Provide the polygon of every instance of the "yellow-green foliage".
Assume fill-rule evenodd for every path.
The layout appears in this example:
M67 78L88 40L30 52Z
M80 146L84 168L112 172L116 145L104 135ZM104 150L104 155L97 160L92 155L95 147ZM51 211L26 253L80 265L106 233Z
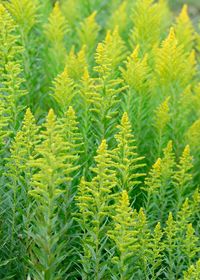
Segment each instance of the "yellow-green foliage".
M98 44L97 51L95 56L96 60L96 62L99 66L98 65L95 69L98 73L98 74L104 76L102 77L109 75L114 71L115 71L117 66L122 62L125 57L126 53L126 49L124 41L121 38L119 34L118 27L116 27L112 32L109 30L106 35L105 40L101 43Z
M184 273L184 278L182 279L187 280L195 280L199 279L200 275L200 261L199 259L195 265L191 265L187 271L185 272Z
M140 177L145 175L137 171L145 165L140 162L144 158L138 156L136 151L137 147L135 145L135 140L132 135L131 128L127 113L124 113L122 117L120 125L117 127L119 131L115 136L117 143L117 147L113 150L115 165L117 171L118 179L118 186L120 190L125 190L129 193L131 193L137 184L140 183Z
M100 139L108 137L108 134L111 134L113 130L113 122L115 123L114 117L118 114L116 109L119 108L119 95L127 88L122 85L122 78L115 78L114 72L115 68L121 60L121 55L124 55L123 48L123 44L117 30L114 30L112 36L109 31L104 42L98 44L95 56L95 59L97 64L94 68L98 75L98 76L95 80L96 84L95 89L98 95L98 102L94 103L95 108L93 110L95 113L94 120L97 131L97 135L99 134ZM113 35L116 40L111 39ZM109 53L112 48L113 52Z
M67 0L65 1L61 0L61 9L63 13L63 14L70 26L74 28L76 27L76 23L80 20L81 16L81 6L79 0L73 0L75 1Z
M177 170L174 175L174 183L177 193L178 209L182 203L185 197L185 194L189 192L188 188L191 188L192 180L192 175L190 172L193 166L192 161L192 157L190 154L190 149L188 145L187 145L184 150L181 157L178 165L177 166Z
M190 19L188 13L188 9L187 5L184 5L181 11L179 16L178 16L176 21L175 30L178 42L183 45L186 51L190 51L192 50L194 46L194 42L196 34L194 33L196 33L191 20Z
M10 206L11 209L7 209L7 214L11 210L10 222L10 226L12 231L5 232L9 241L13 243L12 239L16 239L15 245L13 245L12 250L19 253L23 255L27 255L27 248L30 242L25 234L29 224L29 210L30 208L28 194L29 187L33 173L33 168L29 165L29 161L33 158L35 154L34 150L39 141L38 136L39 127L37 127L34 117L29 109L27 109L24 119L22 123L22 127L20 131L18 131L11 145L10 150L10 156L9 160L6 165L6 175L8 179L7 187L12 195L12 198ZM17 235L21 235L24 241L23 245L20 240L18 240ZM23 209L26 211L26 215L20 210L17 214L17 209ZM5 247L4 249L5 253L10 254L9 249ZM24 264L24 260L20 255L21 260L20 261ZM13 265L16 265L15 260ZM3 199L7 199L6 197Z
M158 222L154 229L153 233L151 237L150 249L151 255L149 259L149 263L150 263L152 267L151 270L151 275L152 279L156 279L158 274L159 276L161 273L160 264L161 266L164 256L164 252L165 247L162 241L163 235L164 234L161 227L160 222Z
M146 189L148 197L147 204L146 208L148 209L148 205L150 202L150 198L152 194L156 194L159 190L161 183L161 178L160 180L161 174L161 167L162 161L159 157L152 167L149 173L149 175L146 179L145 181Z
M69 156L67 152L67 142L64 141L62 133L62 126L57 121L53 110L50 110L45 125L45 129L41 136L42 143L38 145L35 152L37 157L35 160L31 160L31 166L35 168L36 170L32 177L32 189L28 192L35 200L32 211L34 211L33 223L33 227L31 228L33 240L31 247L31 261L35 277L41 278L43 274L45 278L54 279L60 275L62 275L62 270L57 274L56 270L60 264L56 262L58 252L61 252L63 245L62 241L58 247L58 241L60 237L65 231L65 226L60 223L58 215L59 211L59 205L62 201L61 197L67 190L66 182L70 181L70 174L74 169L72 165L67 160ZM37 266L38 259L41 265ZM55 231L59 230L58 233ZM38 232L40 233L38 237Z
M127 13L128 5L128 1L122 1L115 11L112 13L110 18L108 22L108 27L114 30L115 26L118 26L120 34L121 34L122 36L124 31L125 33L128 20Z
M1 84L0 91L0 96L2 105L2 109L6 111L1 111L3 120L3 127L5 125L6 117L7 115L8 126L11 131L16 128L17 121L17 117L19 113L20 108L18 108L19 104L19 99L26 93L21 89L21 85L24 80L21 76L22 69L20 63L20 56L22 49L18 44L18 38L15 34L16 28L14 21L8 12L2 4L0 4L0 14L1 12L0 21L0 45L1 43L0 52L0 72L1 76L0 80Z
M33 190L30 191L31 195L42 200L43 203L48 204L48 198L46 201L46 198L56 195L56 192L61 193L55 189L67 181L68 177L66 174L68 173L68 169L65 164L67 155L66 152L66 144L62 138L61 130L62 126L58 124L53 110L50 110L45 125L45 129L41 136L42 142L36 149L37 159L32 161L32 165L38 170L37 173L33 175ZM43 170L47 170L44 172L48 172L48 176L44 176ZM61 170L61 166L66 167Z
M38 5L38 1L36 0L30 0L32 1L26 0L11 0L6 6L6 7L13 17L16 23L18 24L19 28L21 28L22 32L28 33L35 23L36 21L36 14Z
M67 69L67 67L65 67L64 71L60 74L57 76L53 82L54 89L53 90L53 98L55 99L59 106L61 111L65 112L71 103L73 98L75 94L75 86L73 81L69 76Z
M96 14L96 12L93 12L90 16L85 19L84 20L81 24L77 32L80 40L80 46L85 45L87 49L87 51L91 53L91 52L94 48L96 44L99 30L99 27L95 20Z
M193 225L188 222L192 213L189 209L188 201L186 200L182 208L178 214L177 220L174 219L172 214L170 211L166 225L165 234L166 238L165 245L166 246L165 253L169 262L168 264L167 277L169 278L173 275L179 275L182 270L197 256L198 249L196 246L198 242L198 237L194 235L194 230L192 226Z
M169 97L168 97L164 100L165 101L161 103L156 110L155 115L155 123L156 133L158 136L157 144L158 146L158 153L160 156L162 146L163 146L162 140L164 135L163 136L166 127L170 120L169 107Z
M169 94L173 97L178 93L181 88L183 89L191 83L195 74L195 65L196 65L194 52L193 50L189 53L184 51L183 45L179 43L179 42L176 36L174 28L171 28L168 37L162 42L161 47L154 49L155 55L155 80L153 79L153 84L161 88L163 95Z
M161 280L186 279L199 280L200 234L200 145L200 115L199 32L196 22L190 16L194 11L185 4L178 14L170 10L167 0L72 0L0 0L0 279L69 280L81 279L86 280Z
M65 35L67 30L66 22L63 15L62 15L58 2L56 2L55 6L52 11L52 12L49 16L48 23L45 28L45 32L48 39L48 40L58 48L57 51L61 46L61 50L62 50L64 38Z
M66 68L69 74L70 78L74 79L76 81L80 80L84 72L84 70L87 66L86 53L86 46L83 46L77 54L75 53L74 46L71 50L69 54L66 59Z
M168 278L172 277L173 273L173 269L174 265L173 259L176 240L177 226L175 221L174 221L172 213L170 212L168 216L168 218L166 222L165 234L166 238L165 244L166 248L166 251L168 263Z
M82 138L78 128L78 123L76 114L73 108L70 106L63 116L60 120L59 122L61 126L61 131L66 147L66 157L68 164L69 168L68 169L69 174L73 171L77 170L79 168L78 161L82 151Z
M5 67L5 73L2 74L3 81L2 82L2 86L0 90L0 93L6 105L6 113L8 114L9 118L9 125L12 131L16 128L17 122L17 117L19 113L19 111L22 107L20 105L20 100L26 93L26 91L22 89L22 84L25 80L20 76L22 70L21 69L19 64L15 62L8 62Z
M5 103L2 101L1 100L0 107L0 144L1 150L3 145L4 147L6 136L10 135L9 134L9 131L5 128L7 128L8 121L8 117L7 117L4 115L6 111Z
M53 77L61 70L65 62L66 57L65 42L65 36L68 30L66 20L63 15L60 9L59 2L56 2L55 6L50 14L48 19L48 23L44 26L44 32L46 37L48 41L49 48L49 52L48 57L50 61L47 65L47 70L52 72L49 73L53 73ZM50 70L49 67L53 67Z
M2 4L0 4L0 55L0 68L1 74L3 73L6 65L9 61L13 61L19 53L21 49L20 48L17 44L18 37L15 35L16 25L14 21L8 12Z
M112 169L112 162L110 153L107 149L107 145L105 140L103 140L100 145L97 151L97 156L95 157L96 165L92 170L94 172L95 176L91 182L86 182L82 179L79 189L77 200L77 204L79 208L81 214L79 218L79 221L83 230L82 244L83 248L82 265L83 263L83 272L82 277L86 277L85 274L88 275L91 273L94 275L94 279L98 279L100 273L104 276L105 272L103 269L103 249L101 244L105 238L106 226L108 217L111 216L113 205L112 207L111 203L114 197L112 194L112 190L116 185L116 180L115 173Z
M172 190L173 182L172 180L173 178L175 164L174 155L172 148L172 142L170 141L167 146L163 151L163 155L164 154L162 159L159 158L153 166L148 176L145 181L146 187L147 197L146 205L147 213L153 217L153 221L156 222L155 216L159 216L158 221L163 219L162 215L166 216L165 209L169 207L168 203L172 203L173 193L173 188ZM170 197L170 200L165 200L165 196ZM154 203L151 202L154 201Z
M155 125L158 131L158 133L162 135L162 133L165 128L165 127L169 121L170 118L169 113L169 98L170 97L166 98L164 102L160 104L160 105L156 111L156 116Z
M198 149L199 138L200 136L199 130L200 126L200 121L199 119L195 121L188 130L187 133L187 137L190 144L190 145L196 149Z
M130 259L135 257L134 256L138 250L139 246L137 242L138 231L136 225L136 213L132 209L129 204L129 200L127 191L123 191L121 195L118 203L115 210L116 214L113 218L114 222L114 228L108 232L108 236L113 240L116 246L117 254L112 260L112 263L117 266L116 277L120 279L130 279L132 272L131 263Z
M7 165L9 174L14 183L11 184L11 187L16 187L16 181L22 179L25 183L27 179L24 180L23 175L27 176L27 178L31 175L30 172L30 167L28 163L32 158L34 155L34 149L38 142L39 141L38 136L38 131L39 129L36 124L34 117L31 112L30 109L27 109L22 125L22 127L20 131L18 131L12 144L10 150L11 154L11 158Z
M132 45L137 45L137 44L141 45L141 50L144 54L147 51L151 50L152 47L156 44L158 44L163 31L163 24L162 20L163 12L167 12L163 9L162 10L162 5L160 5L152 0L137 0L132 14L133 28L132 33L130 38L131 40ZM151 33L151 36L149 36L149 33Z
M130 56L128 58L126 64L126 69L122 69L122 74L124 79L131 89L135 90L137 93L141 93L142 90L145 90L147 85L146 80L149 70L147 60L147 55L146 55L142 58L139 57L139 53L140 47L139 44L134 50Z

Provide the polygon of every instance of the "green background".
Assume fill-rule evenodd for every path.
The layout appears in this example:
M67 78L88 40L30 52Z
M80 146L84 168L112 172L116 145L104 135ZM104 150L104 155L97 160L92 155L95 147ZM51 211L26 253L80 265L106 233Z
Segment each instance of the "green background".
M200 0L169 0L169 2L172 7L173 8L177 10L179 10L182 6L182 5L186 3L186 5L187 3L190 9L190 12L195 12L193 11L200 12Z

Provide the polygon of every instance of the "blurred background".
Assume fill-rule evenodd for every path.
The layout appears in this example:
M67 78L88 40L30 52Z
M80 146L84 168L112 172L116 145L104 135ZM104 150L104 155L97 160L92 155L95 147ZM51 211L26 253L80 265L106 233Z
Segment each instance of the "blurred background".
M196 9L200 8L200 0L170 0L170 4L173 5L171 6L177 9L178 8L185 3L186 3L194 7L194 8L198 8Z

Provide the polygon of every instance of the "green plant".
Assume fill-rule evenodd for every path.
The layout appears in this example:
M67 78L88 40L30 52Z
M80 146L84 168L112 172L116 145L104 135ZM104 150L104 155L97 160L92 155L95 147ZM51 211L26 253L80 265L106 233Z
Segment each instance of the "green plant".
M199 170L200 158L200 123L199 32L189 15L190 10L185 4L177 17L170 9L167 0L113 0L109 1L95 0L55 0L0 0L0 279L32 279L36 280L67 279L101 280L105 279L120 280L199 279L200 235L200 194L199 190L200 174Z

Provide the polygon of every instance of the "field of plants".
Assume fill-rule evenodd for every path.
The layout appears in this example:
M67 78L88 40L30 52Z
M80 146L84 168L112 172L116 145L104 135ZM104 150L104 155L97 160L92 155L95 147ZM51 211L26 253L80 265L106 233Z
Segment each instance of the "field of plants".
M172 12L168 0L62 0L58 1L44 0L0 0L0 280L149 280L200 280L200 63L200 33L190 18L187 5L183 5L178 15Z

